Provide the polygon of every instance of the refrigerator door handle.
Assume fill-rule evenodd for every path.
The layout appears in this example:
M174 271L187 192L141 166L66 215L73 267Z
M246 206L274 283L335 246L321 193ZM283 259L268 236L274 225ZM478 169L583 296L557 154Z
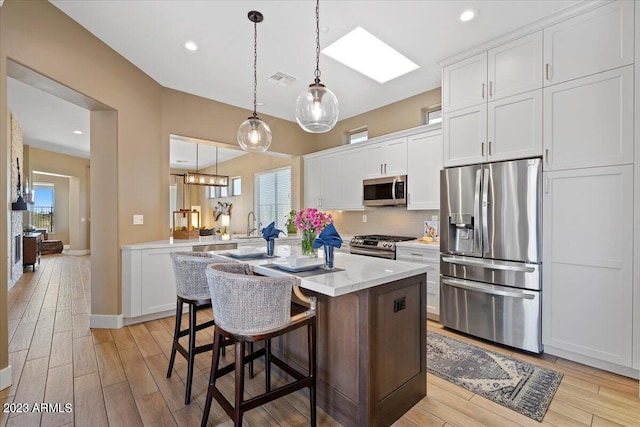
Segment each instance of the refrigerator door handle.
M481 236L480 227L482 220L480 216L480 195L482 179L481 174L481 168L476 171L475 185L474 200L474 216L475 220L474 227L474 241L477 243L474 243L474 253L476 253L476 248L480 248L480 252L482 250L480 240Z
M485 167L483 168L484 174L483 184L482 191L482 226L483 248L482 253L489 253L489 242L488 211L488 207L489 203L488 199L489 177L489 169Z
M478 261L469 259L465 259L450 257L443 257L441 261L446 262L453 264L470 266L475 267L480 267L485 268L491 270L499 270L520 272L531 273L536 271L536 269L532 267L512 266L511 265L495 264L488 263L484 261Z
M534 299L535 295L531 293L526 293L523 291L513 292L497 289L493 286L462 280L442 278L442 284L463 289L495 295L524 299Z

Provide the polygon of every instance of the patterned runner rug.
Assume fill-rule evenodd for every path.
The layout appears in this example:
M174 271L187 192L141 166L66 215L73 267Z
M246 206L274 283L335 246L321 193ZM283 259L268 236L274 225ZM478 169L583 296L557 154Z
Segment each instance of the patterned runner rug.
M542 420L559 385L563 375L554 371L549 370L459 341L428 330L427 337L427 367L429 372L484 397L538 421Z

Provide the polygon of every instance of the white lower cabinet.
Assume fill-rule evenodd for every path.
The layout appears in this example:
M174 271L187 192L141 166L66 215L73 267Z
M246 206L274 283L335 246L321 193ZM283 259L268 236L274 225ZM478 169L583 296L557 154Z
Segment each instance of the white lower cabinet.
M176 309L176 291L173 268L170 256L171 252L190 251L190 247L179 246L154 249L135 249L122 251L123 314L124 319L147 315Z
M633 165L544 172L543 219L543 342L546 352L604 368L632 367L633 319L633 281L632 277L633 251Z
M405 242L396 244L396 260L417 262L429 264L429 269L427 273L427 317L434 320L439 320L440 292L439 277L440 273L439 266L439 245L429 245L420 243Z

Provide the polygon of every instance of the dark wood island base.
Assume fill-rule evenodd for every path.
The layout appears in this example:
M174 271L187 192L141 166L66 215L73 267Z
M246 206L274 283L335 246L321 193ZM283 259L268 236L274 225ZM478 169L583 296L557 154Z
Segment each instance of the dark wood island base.
M426 395L426 273L336 297L313 293L318 299L318 405L344 426L389 426ZM303 332L287 334L279 343L273 343L273 351L305 373L307 364L306 354L307 336Z

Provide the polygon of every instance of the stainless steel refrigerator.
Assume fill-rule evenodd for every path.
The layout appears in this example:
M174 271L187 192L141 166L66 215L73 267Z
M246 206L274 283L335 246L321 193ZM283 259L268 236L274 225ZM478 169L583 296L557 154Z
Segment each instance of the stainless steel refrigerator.
M541 159L535 158L444 169L441 173L441 216L443 223L441 233L440 322L445 326L482 338L539 354L543 349L541 339L541 211L541 184L542 180Z

